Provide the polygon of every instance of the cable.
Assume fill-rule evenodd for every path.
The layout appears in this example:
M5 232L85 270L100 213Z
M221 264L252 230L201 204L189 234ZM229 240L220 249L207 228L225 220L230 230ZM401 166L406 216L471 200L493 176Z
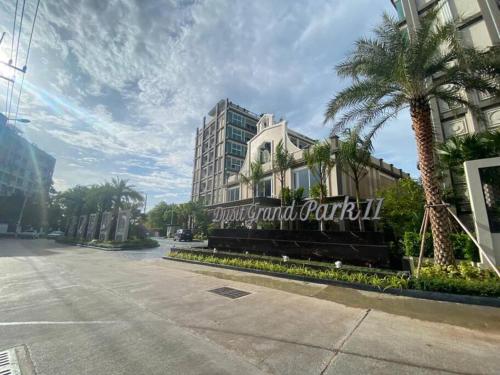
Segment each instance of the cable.
M23 69L24 72L22 78L16 107L16 111L14 119L17 120L20 102L21 95L23 87L25 75L26 74L27 66L29 58L31 45L34 32L35 25L39 8L40 2L40 0L38 0L37 3L33 20L30 37L29 40L27 51L25 63Z
M23 23L24 15L26 0L23 0L23 4L21 13L21 17L19 27L19 31L17 41L15 58L14 67L14 73L12 87L10 97L9 105L7 115L8 119L10 117L12 106L12 100L14 95L15 81L16 74L17 64L19 53L19 48L22 31L22 27ZM24 77L24 72L23 75Z
M16 25L17 17L18 4L19 0L16 0L15 12L14 16L14 20L12 34L11 47L9 65L12 63L14 45L15 35L15 29ZM6 104L5 111L7 118L8 116L8 112L7 114L9 100L10 82L11 81L8 81L7 87Z

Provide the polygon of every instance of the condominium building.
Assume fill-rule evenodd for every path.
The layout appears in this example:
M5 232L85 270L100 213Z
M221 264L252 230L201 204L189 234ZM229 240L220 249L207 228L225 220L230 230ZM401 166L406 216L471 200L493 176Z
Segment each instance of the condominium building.
M247 151L247 143L257 132L256 125L260 116L226 99L220 101L209 111L208 116L203 118L203 126L196 130L192 192L192 201L202 200L207 205L222 203L224 199L224 186L229 176L238 174L245 158Z
M458 25L464 44L483 50L500 44L500 1L494 0L391 0L396 10L401 23L401 28L411 31L417 29L420 23L420 18L427 10L439 5L439 17L443 20L458 20ZM462 105L450 106L441 101L431 100L431 106L435 137L437 142L442 142L451 137L485 131L500 131L500 101L492 96L476 92L463 92L464 97L484 111L486 122L482 122ZM466 214L470 212L470 206L467 199L465 179L463 175L450 174L446 186L452 187L456 195L466 198L456 207L459 213Z
M9 126L4 115L0 114L0 196L7 196L15 194L23 194L28 196L40 193L47 193L52 181L52 177L55 165L55 158L43 151L20 135L15 128Z
M304 188L304 198L310 198L312 187L317 183L316 176L309 170L304 159L304 150L313 145L316 141L289 128L286 121L282 120L275 122L273 114L264 114L257 124L257 134L248 142L246 156L241 167L241 174L249 175L251 163L257 161L263 162L264 177L256 188L256 202L263 200L267 203L272 203L273 198L278 205L281 189L278 170L273 169L273 159L276 152L276 146L281 142L288 152L292 155L294 160L292 168L286 171L285 178L285 185L294 190ZM410 176L406 173L381 159L372 157L369 165L366 169L366 174L361 181L360 192L362 199L375 197L378 190L393 183L400 178ZM229 177L224 189L225 191L223 206L232 205L251 204L254 200L252 188L243 183L238 174ZM352 180L337 164L331 172L326 184L327 194L331 198L348 196L355 197L355 186ZM328 140L331 146L331 157L335 160L335 153L339 146L340 141L337 137L333 137Z

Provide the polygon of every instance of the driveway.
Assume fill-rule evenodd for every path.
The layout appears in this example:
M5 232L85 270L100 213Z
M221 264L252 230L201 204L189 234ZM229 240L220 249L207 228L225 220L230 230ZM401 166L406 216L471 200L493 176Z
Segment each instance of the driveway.
M115 252L59 245L50 240L21 240L1 239L0 248L0 351L18 347L24 374L62 375L107 374L370 374L497 374L500 367L500 309L418 300L285 280L158 259L152 256L138 259ZM230 287L249 294L233 299L210 291L223 287Z

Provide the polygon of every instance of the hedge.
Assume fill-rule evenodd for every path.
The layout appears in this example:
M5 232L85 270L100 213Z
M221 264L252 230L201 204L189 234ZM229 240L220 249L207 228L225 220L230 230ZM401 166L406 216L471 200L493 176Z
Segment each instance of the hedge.
M458 259L463 259L478 262L480 259L477 247L466 233L452 233L450 238L451 238L452 245L455 256ZM418 257L420 252L421 234L414 232L405 232L402 241L402 243L406 256L411 256ZM424 257L433 258L433 242L431 233L426 233L426 242L424 248Z

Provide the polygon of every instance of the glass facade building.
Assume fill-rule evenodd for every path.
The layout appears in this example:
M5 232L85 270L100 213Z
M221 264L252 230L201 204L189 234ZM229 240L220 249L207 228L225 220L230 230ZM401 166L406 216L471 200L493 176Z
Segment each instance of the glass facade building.
M236 192L230 193L225 198L225 192L223 188L229 176L237 174L240 170L247 152L247 143L257 132L256 125L259 119L258 115L225 99L218 102L203 120L203 125L196 132L192 192L192 200L197 201L201 200L207 205L211 205L221 203L227 199L234 199Z

